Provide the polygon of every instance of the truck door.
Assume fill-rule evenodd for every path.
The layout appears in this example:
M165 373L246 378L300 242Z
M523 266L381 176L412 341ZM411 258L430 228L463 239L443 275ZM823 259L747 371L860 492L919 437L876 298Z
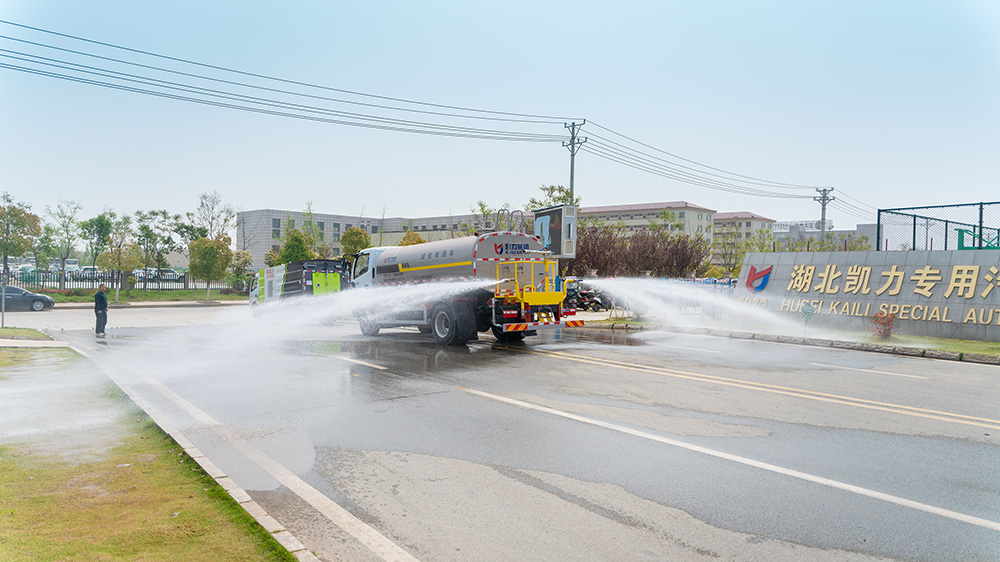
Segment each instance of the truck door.
M370 253L366 251L361 251L357 256L354 262L354 270L352 276L354 287L365 287L374 285L374 271Z

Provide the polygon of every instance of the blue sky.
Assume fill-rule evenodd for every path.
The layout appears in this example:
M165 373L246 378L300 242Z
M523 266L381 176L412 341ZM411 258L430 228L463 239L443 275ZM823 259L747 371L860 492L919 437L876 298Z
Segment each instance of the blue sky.
M0 1L0 19L204 63L337 88L455 106L586 119L682 157L744 175L795 184L826 185L876 208L1000 200L996 189L1000 160L1000 5L991 1L531 2L160 2ZM543 184L569 184L569 152L557 143L527 143L447 138L381 131L261 115L134 94L0 69L0 186L40 211L64 197L81 201L88 217L107 207L126 212L142 209L193 210L199 193L217 191L236 208L302 209L309 200L319 212L397 216L463 214L478 200L520 207ZM818 219L819 205L810 199L775 199L722 192L648 174L582 152L577 156L576 189L585 206L683 200L720 211L751 211L779 220ZM0 24L0 34L96 52L97 47ZM829 213L838 228L873 221L834 210ZM561 121L530 130L553 135L565 134ZM28 51L27 47L0 38L0 48ZM808 190L785 190L798 195L816 195ZM104 49L106 55L136 58Z

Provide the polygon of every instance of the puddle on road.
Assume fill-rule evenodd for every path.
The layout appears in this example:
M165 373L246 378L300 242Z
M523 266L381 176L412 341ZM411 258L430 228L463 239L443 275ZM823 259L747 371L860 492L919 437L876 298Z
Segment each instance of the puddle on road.
M0 385L0 444L20 446L41 454L54 454L72 462L86 462L101 458L120 441L122 419L139 411L113 384L106 376L89 362L71 351L63 349L41 349L37 350L18 350L23 362L3 368Z

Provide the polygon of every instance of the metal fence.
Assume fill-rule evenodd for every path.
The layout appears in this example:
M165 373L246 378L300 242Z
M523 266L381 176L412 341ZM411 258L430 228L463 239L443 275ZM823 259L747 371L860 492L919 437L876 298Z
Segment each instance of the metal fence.
M206 290L206 281L193 280L186 274L174 279L136 279L130 276L121 281L112 273L102 274L97 277L81 278L70 275L63 277L57 272L32 272L28 274L21 274L13 270L3 280L9 285L35 292L42 292L60 290L82 290L96 292L99 285L103 283L113 290L116 286L125 289L160 291L183 290ZM228 280L210 282L211 290L243 290Z
M902 250L955 250L978 249L1000 249L1000 202L884 209L878 210L878 240L877 249L881 251Z

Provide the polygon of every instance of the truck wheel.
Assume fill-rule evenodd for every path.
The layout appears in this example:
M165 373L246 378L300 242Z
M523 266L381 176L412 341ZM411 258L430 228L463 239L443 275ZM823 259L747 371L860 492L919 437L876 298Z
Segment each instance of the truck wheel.
M500 343L507 344L516 343L521 341L525 338L526 334L524 331L508 332L503 332L503 329L495 326L491 328L494 335Z
M369 337L376 336L379 332L380 328L377 323L370 319L364 318L359 319L359 324L362 334Z
M455 341L458 339L457 318L454 308L450 303L444 302L434 305L430 316L432 332L437 342L446 345L450 345L456 343L462 343Z

